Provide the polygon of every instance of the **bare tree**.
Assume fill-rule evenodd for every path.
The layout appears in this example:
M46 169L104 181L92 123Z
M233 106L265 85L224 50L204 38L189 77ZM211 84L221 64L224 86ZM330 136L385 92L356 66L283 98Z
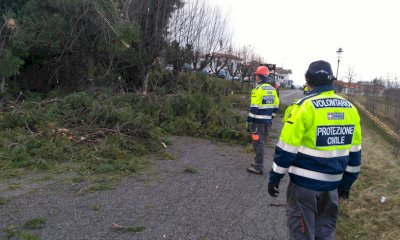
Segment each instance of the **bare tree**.
M228 15L224 15L221 11L219 7L210 5L203 0L190 0L185 3L184 7L175 12L172 17L169 27L169 40L179 42L181 46L191 45L194 51L192 62L195 70L202 70L210 64L216 57L216 53L228 51L232 38L228 26Z
M378 96L383 92L384 86L383 81L381 76L380 78L376 78L370 83L369 87L365 88L365 90L364 91L367 98L366 106L369 111L374 114L377 108Z
M400 95L400 91L399 84L397 76L393 76L395 77L393 79L390 74L387 74L385 84L385 89L383 93L384 97L385 104L385 113L388 117L389 116L394 113L393 112L393 108L395 113L396 111L395 107L397 102L395 101L397 100L399 95Z
M348 90L347 94L350 95L351 93L351 84L355 79L357 75L354 70L354 67L353 66L349 66L345 75L344 78L347 79L348 83Z
M255 55L250 46L245 46L241 48L240 48L238 56L242 59L241 70L242 73L242 77L250 77L249 72L249 61L250 63L253 59Z
M211 61L211 65L213 66L213 72L217 75L228 66L230 56L228 55L230 54L222 53L215 53L214 56Z
M260 66L261 62L263 62L262 58L254 52L254 50L249 46L247 47L243 47L241 51L242 65L241 63L242 80L243 82L246 78L248 85L247 83L248 90L250 87L250 83L252 82L253 78L255 72L257 67ZM242 88L244 84L242 82Z
M121 9L125 21L139 24L138 25L140 30L140 35L138 43L131 47L135 50L135 64L130 69L130 73L135 75L137 79L142 79L142 90L145 94L147 90L148 74L155 62L155 59L160 56L161 52L165 47L165 41L168 34L168 28L170 19L175 11L181 7L181 0L166 0L162 1L156 0L121 0L123 9Z
M235 78L240 75L241 78L241 70L242 60L240 56L240 51L234 51L232 46L231 56L232 60L228 62L227 67L228 73L229 71L230 76L232 76L232 83Z
M395 122L394 127L394 131L397 135L397 145L396 154L400 156L400 84L398 80L397 75L392 82L391 87L392 91L391 92L391 99L392 105L394 109L394 120Z

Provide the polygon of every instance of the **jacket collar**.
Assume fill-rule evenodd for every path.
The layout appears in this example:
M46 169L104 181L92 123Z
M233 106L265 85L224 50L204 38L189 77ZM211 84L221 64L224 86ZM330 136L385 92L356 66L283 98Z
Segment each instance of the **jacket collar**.
M257 86L259 86L263 84L270 84L266 81L262 81L258 83Z
M329 85L328 85L316 87L311 90L313 91L310 91L310 94L319 93L329 91L334 91L336 90L333 84Z

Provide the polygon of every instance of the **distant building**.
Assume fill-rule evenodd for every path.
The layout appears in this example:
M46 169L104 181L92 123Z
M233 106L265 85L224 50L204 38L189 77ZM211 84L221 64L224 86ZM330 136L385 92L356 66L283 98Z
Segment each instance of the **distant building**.
M294 81L292 80L286 80L286 86L290 88L293 88L294 86Z
M278 82L282 84L287 87L292 87L293 85L293 80L291 80L292 69L284 69L278 66L276 71L278 76Z
M221 69L221 71L225 72L226 77L225 78L230 80L232 77L229 73L229 69L232 72L236 72L240 71L238 69L241 63L242 63L242 59L239 57L230 53L213 53L211 62L202 70L205 72L217 74L215 69ZM205 61L206 60L206 56L205 55L201 55L197 65L197 68L199 68L201 63Z
M361 91L357 83L351 83L345 82L341 80L336 80L338 81L335 81L336 88L339 93L342 93L347 95L350 94L360 94Z
M371 82L361 81L357 82L357 83L361 91L364 95L376 95L383 96L384 90L385 90L385 86L382 84L378 82L373 81Z
M371 94L375 94L381 96L382 96L385 90L385 86L384 85L377 82L369 81L358 81L354 83L345 82L341 80L337 80L335 84L338 91L339 92L345 94L367 95Z
M292 87L293 83L292 79L291 81L290 78L291 73L292 75L292 70L288 69L284 69L281 67L276 67L276 64L260 64L266 66L267 66L270 71L270 79L272 78L275 82L279 83L279 85L288 87Z

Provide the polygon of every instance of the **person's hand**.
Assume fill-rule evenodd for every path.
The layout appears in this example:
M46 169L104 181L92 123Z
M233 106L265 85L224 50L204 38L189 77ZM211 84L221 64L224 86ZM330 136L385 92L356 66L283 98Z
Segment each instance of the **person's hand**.
M279 193L279 185L277 184L275 185L271 183L268 183L268 191L269 195L273 197L277 197Z
M339 197L345 200L349 199L349 190L340 188L338 188L338 193Z

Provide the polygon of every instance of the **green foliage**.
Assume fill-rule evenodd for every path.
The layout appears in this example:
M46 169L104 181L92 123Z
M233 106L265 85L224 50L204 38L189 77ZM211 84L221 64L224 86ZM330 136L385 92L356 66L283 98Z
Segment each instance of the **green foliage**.
M36 217L29 220L24 223L24 228L29 229L39 229L43 228L46 224L47 221L46 218L42 217Z
M56 11L57 1L39 1L33 0L26 3L20 12L21 25L23 26L20 38L26 45L30 45L40 49L46 48L50 54L53 54L61 51L65 42L65 36L68 19L64 19L62 15ZM65 4L65 10L69 9L69 4ZM49 13L44 15L43 12ZM74 1L67 1L72 3Z
M115 224L114 223L113 227L115 230L123 232L140 232L146 229L146 227L142 226L132 226L134 225L123 226Z
M120 42L121 43L116 45L118 50L125 50L130 47L131 47L131 44L134 44L138 42L139 36L139 28L136 23L129 24L123 23L118 23L115 29L115 32ZM120 46L122 47L117 47Z
M5 49L1 52L0 59L0 75L2 75L7 78L19 73L20 68L24 62L23 60L13 54L11 50L7 49Z
M22 231L19 237L20 240L39 240L41 239L37 236L31 233L24 231Z
M62 55L66 44L73 48L79 48L83 51L87 51L85 44L88 39L103 31L104 35L110 33L109 37L116 37L113 26L117 11L109 1L96 1L92 0L88 1L72 0L31 0L23 6L19 14L23 28L21 36L21 40L34 49L46 50L48 53ZM101 45L105 45L106 38L92 38L95 49ZM76 38L86 42L78 42ZM106 19L109 24L104 24Z
M168 41L166 37L170 18L173 12L184 4L181 0L160 1L156 0L142 1L134 1L127 5L124 1L94 0L1 0L0 4L0 16L13 17L17 24L14 29L2 28L0 35L0 75L5 76L7 83L7 94L15 99L20 91L31 90L46 94L58 87L65 92L81 91L93 87L107 87L118 88L125 91L140 87L145 76L154 65L154 60L158 57ZM192 46L186 46L184 55L190 55L193 51ZM17 76L17 81L11 81L9 77L19 73L22 68L21 76ZM5 25L1 17L0 22L1 26Z
M5 198L1 198L0 196L0 206L3 205L4 205L8 202L7 201Z
M18 235L18 230L17 226L13 225L10 225L6 226L3 230L6 239L10 239L15 236Z
M4 121L0 123L0 127L4 129L11 128L11 129L20 128L36 128L44 122L46 116L42 109L38 108L36 103L29 102L21 104L21 109L16 109L8 114L4 115Z
M15 12L19 10L23 5L24 4L30 0L2 0L0 3L0 14L1 16L6 13L9 12Z
M167 94L173 93L171 87L174 83L174 79L175 77L172 72L168 71L152 71L150 73L148 86L148 90L154 92L159 95Z
M159 127L155 126L155 122L152 117L140 112L140 107L135 105L139 100L135 94L125 97L102 94L95 96L83 92L69 95L61 100L49 103L45 102L25 102L12 111L5 113L3 119L0 123L0 128L5 130L0 132L0 151L4 156L0 160L0 168L5 165L9 168L32 168L47 169L57 166L56 163L68 161L75 161L82 164L82 171L86 173L106 173L119 171L133 173L148 166L148 162L141 160L140 156L159 151L162 147L158 140L163 134Z
M5 235L5 239L15 239L15 237L19 237L16 239L25 240L39 240L40 238L33 234L29 232L25 231L21 231L17 226L13 225L7 225L3 230L3 231Z
M63 101L58 104L53 104L49 110L50 117L54 121L58 121L61 123L66 123L70 125L77 125L88 124L90 123L89 119L89 115L92 109L94 104L94 100L92 96L85 92L79 92L81 93L76 93L66 96Z
M161 97L159 96L155 97L156 101L147 101L143 108L152 110L148 113L151 114L158 120L158 125L170 133L174 134L196 136L209 137L207 136L229 139L242 139L242 135L237 128L238 122L242 121L242 117L235 113L232 107L232 104L222 97L224 90L226 81L215 79L210 79L200 74L182 74L172 81L164 81L164 73L160 72L153 75L159 78L153 78L154 93L172 93Z
M195 168L191 166L188 167L183 170L184 174L185 173L195 174L198 173L198 170Z
M9 184L8 187L9 190L15 190L20 189L20 185L16 184Z
M150 154L169 159L174 158L165 154L161 142L165 142L164 135L169 134L184 135L209 138L217 138L228 141L242 142L246 134L241 126L244 120L232 107L232 101L240 102L240 100L223 96L225 81L216 79L208 79L203 76L194 74L184 74L173 81L157 85L152 93L145 95L132 93L121 95L115 95L107 89L91 94L87 92L73 93L61 98L46 100L40 100L35 97L33 101L26 100L8 112L4 113L0 122L0 155L0 169L26 168L33 169L50 169L57 168L61 163L70 162L78 164L77 171L82 176L89 176L93 174L110 174L116 172L130 174L135 173L149 166L149 161L145 160L144 156ZM157 94L157 89L164 89L168 94L163 93ZM164 73L155 73L162 77Z
M88 81L79 81L84 77L92 79L103 75L109 71L108 67L111 58L113 62L117 62L121 58L126 57L126 53L122 56L121 50L125 50L129 46L137 42L139 33L137 22L127 22L119 20L119 8L108 0L91 0L87 1L73 0L31 0L15 5L10 3L6 4L5 8L15 12L18 23L18 30L12 40L8 42L7 46L14 55L7 54L6 64L2 64L6 70L16 72L22 64L20 58L26 60L25 70L40 73L28 76L27 82L37 88L48 89L53 77L57 74L57 83L63 85L63 88L77 89L82 86L87 87ZM114 64L111 68L117 68Z
M98 182L91 185L86 189L84 190L87 192L93 192L101 190L110 190L114 188L113 184L108 182ZM84 193L83 191L79 193Z

